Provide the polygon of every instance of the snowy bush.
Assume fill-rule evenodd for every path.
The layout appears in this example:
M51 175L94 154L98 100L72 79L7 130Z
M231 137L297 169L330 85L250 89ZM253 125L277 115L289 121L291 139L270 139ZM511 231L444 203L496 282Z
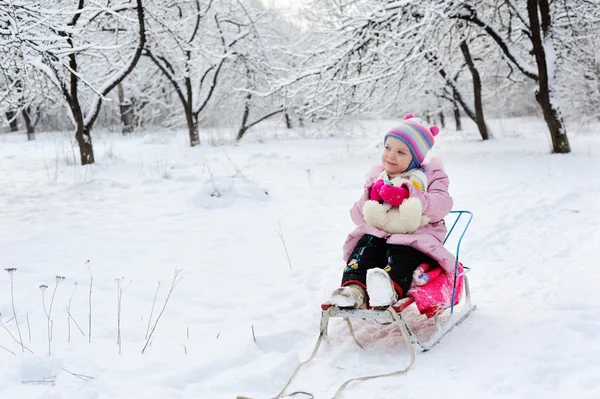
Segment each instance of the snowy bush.
M239 170L233 175L229 176L223 175L213 175L204 182L194 202L198 207L207 209L212 208L228 207L241 202L261 202L269 199L268 190L242 174Z

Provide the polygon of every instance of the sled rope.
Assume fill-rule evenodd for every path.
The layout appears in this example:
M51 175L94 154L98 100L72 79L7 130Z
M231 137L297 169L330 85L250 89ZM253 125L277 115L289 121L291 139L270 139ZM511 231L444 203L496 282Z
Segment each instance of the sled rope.
M408 366L404 369L388 373L370 376L361 377L350 379L343 383L332 398L333 399L338 399L341 393L351 382L358 381L365 381L379 378L399 375L406 374L408 370L415 362L415 351L410 339L408 331L395 310L391 306L388 309L394 321L400 328L404 340L409 349L411 360ZM355 338L349 321L347 320L352 335L358 345L362 347Z
M380 378L399 375L406 374L408 370L415 362L415 351L408 332L405 325L401 320L396 311L390 306L388 309L394 321L400 328L404 341L409 349L411 359L409 365L404 369L388 373L376 375L360 377L347 380L339 387L335 394L331 399L338 399L343 390L352 382L357 381L365 381ZM289 386L301 367L312 361L316 355L327 330L329 319L322 327L318 339L312 352L308 359L300 363L296 368L281 391L274 397L269 399L279 399L283 397L301 394L307 395L313 398L312 394L302 391L297 391L284 395L285 390ZM358 341L355 336L351 322L346 317L346 321L352 337L358 346L362 349L365 349ZM237 396L236 399L253 399L245 396ZM334 308L330 308L326 311L329 313Z
M308 395L311 397L315 397L311 394L306 392L301 391L297 391L286 395L283 395L285 391L292 381L298 372L301 367L312 361L318 351L327 330L329 319L328 319L324 326L322 326L318 339L312 352L308 359L300 363L296 368L281 391L274 397L269 399L279 399L285 396L293 396L299 394L303 394ZM237 396L236 399L252 399L252 398L241 396ZM332 308L326 311L330 313Z
M355 335L353 327L349 319L347 318L345 318L345 320L349 329L351 335L358 347L364 350L364 348L362 344L358 341Z
M300 363L295 370L283 388L274 399L277 399L281 397L294 378L301 367L313 360L320 346L328 328L329 318L328 318L326 323L322 327L318 339L314 348L311 354L308 359ZM327 309L327 313L331 313L332 308Z

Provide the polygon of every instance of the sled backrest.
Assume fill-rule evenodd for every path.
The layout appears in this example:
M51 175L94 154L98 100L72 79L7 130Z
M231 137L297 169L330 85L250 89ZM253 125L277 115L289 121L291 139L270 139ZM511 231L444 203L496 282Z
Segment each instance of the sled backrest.
M451 237L453 232L455 232L455 236L459 233L458 239L454 253L458 262L459 255L460 251L460 246L474 215L470 211L460 210L454 210L449 213L456 216L456 217L445 238L443 244L446 244L449 238ZM460 227L457 228L457 226L461 220L461 218L463 222Z
M457 279L459 276L459 267L460 246L474 215L470 211L462 210L454 210L449 213L457 216L447 233L443 243L446 244L449 238L451 237L457 236L458 238L454 252L455 256L454 280L451 304L451 313L453 313L455 300ZM461 263L462 268L464 273L470 269ZM453 232L454 232L454 236L452 236Z

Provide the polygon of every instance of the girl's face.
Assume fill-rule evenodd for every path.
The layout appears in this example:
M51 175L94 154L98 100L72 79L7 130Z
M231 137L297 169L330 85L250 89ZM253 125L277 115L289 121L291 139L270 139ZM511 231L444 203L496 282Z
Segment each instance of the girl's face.
M406 144L402 141L394 137L388 137L385 142L381 160L386 172L391 175L397 174L406 171L413 159L412 153Z

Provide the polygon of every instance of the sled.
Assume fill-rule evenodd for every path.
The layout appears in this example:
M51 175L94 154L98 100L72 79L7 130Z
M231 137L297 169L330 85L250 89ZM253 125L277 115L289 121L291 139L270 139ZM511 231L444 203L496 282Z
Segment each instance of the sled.
M454 253L456 258L454 272L454 280L451 301L451 306L442 313L434 316L435 332L426 340L419 339L407 322L404 311L416 302L412 296L404 297L393 305L383 309L361 308L357 309L339 308L326 302L321 305L320 337L326 338L330 318L340 317L346 320L351 334L358 346L362 348L361 344L356 340L350 319L373 320L382 324L396 324L401 330L407 344L411 344L411 349L417 349L423 352L427 352L442 340L442 338L456 326L466 319L477 307L471 303L470 290L467 275L469 268L459 263L460 246L473 217L470 211L459 210L449 212L456 217L444 240L445 245L453 232L460 232ZM457 282L459 278L464 278L464 294L461 300L461 311L455 313L455 300L457 293ZM447 318L443 323L442 318ZM461 221L461 227L457 227Z
M330 318L340 317L344 319L355 342L360 348L364 349L355 336L350 319L374 320L382 324L395 324L400 328L404 341L408 345L410 354L410 363L406 368L388 373L361 377L349 379L342 384L332 398L338 399L342 392L350 383L355 382L405 374L415 362L415 348L425 352L439 343L444 336L469 316L469 314L477 307L471 304L470 291L466 273L470 270L459 262L460 248L461 243L473 217L472 213L468 211L450 211L456 218L444 240L445 246L454 231L460 232L456 246L454 253L456 258L454 272L450 306L441 313L437 313L433 316L436 332L426 341L422 341L408 325L405 315L406 309L416 303L415 298L410 296L402 299L393 305L383 309L355 309L339 308L327 302L321 305L321 312L320 333L314 348L308 359L298 364L283 388L273 399L303 394L313 396L304 391L297 391L283 395L300 369L314 359L322 342L326 338ZM463 278L464 295L461 300L461 312L455 312L455 306L461 297L457 295L458 278ZM251 399L246 397L238 396L237 399ZM462 219L462 228L457 226ZM443 323L442 318L446 319Z

